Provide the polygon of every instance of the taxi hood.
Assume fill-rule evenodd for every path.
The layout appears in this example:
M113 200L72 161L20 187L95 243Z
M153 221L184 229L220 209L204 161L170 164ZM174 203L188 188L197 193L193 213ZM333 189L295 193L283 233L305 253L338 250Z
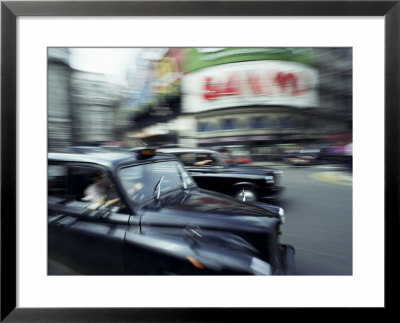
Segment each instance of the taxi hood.
M226 195L220 193L199 188L196 189L184 190L176 194L171 194L162 198L157 202L151 203L148 207L155 207L158 209L166 208L167 209L180 210L188 212L217 214L235 216L259 216L276 217L279 213L279 207L274 206L262 203L245 203Z
M181 226L190 223L190 225L198 225L204 228L208 227L213 228L235 227L239 230L243 226L252 231L264 231L272 228L281 223L281 221L277 207L270 206L262 207L242 202L224 195L201 189L196 189L188 191L184 191L164 197L157 201L153 201L143 207L142 225Z

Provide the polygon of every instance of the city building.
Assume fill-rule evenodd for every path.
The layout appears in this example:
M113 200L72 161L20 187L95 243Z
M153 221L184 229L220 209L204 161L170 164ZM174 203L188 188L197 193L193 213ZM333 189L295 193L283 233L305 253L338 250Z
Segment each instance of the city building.
M72 125L72 112L71 107L70 84L71 75L73 72L69 64L69 50L66 48L48 48L48 105L47 109L48 113L48 149L50 150L72 145L73 140Z
M150 85L157 98L136 116L132 133L155 143L175 143L183 146L228 147L238 154L250 155L260 160L279 158L281 152L289 147L302 147L316 144L329 138L339 137L351 141L352 119L352 70L351 49L345 48L179 48L167 52L156 64L155 71L162 69L163 73L154 73L153 81ZM179 103L171 114L171 106L164 98L179 97ZM174 90L173 84L179 84L179 91ZM164 85L161 92L159 84Z
M122 97L122 86L111 82L106 75L73 69L70 64L71 51L67 48L48 48L48 147L49 151L76 145L88 145L114 141L117 136L118 126L115 119L116 111Z
M258 161L279 158L285 150L339 143L346 144L352 142L352 48L169 48L158 58L153 55L151 59L143 59L146 55L142 55L135 74L142 75L143 82L132 87L141 99L135 99L135 106L131 115L128 136L139 138L150 144L175 144L194 147L227 147L237 154L251 156ZM145 48L141 53L153 52L157 49Z
M80 145L99 144L116 140L115 127L115 121L116 109L119 104L120 99L116 90L108 81L104 74L84 72L75 70L72 74L71 79L71 90L73 117L73 131L75 139L73 144Z

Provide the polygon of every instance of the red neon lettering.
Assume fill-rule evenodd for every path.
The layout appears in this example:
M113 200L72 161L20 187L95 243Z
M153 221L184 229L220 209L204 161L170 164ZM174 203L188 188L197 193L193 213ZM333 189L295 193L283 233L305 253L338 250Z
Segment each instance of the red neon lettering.
M206 100L213 100L223 96L228 96L239 95L240 91L236 77L233 73L222 86L218 86L214 80L210 77L205 78L203 85L203 92L204 90L203 98Z
M225 89L224 89L223 93L220 93L221 96L228 96L235 95L239 95L239 89L237 80L235 74L233 74L229 76L227 81L225 85Z
M248 74L247 77L248 84L253 93L257 95L262 93L262 88L260 82L260 80L258 76L253 74Z
M206 92L203 95L204 99L207 100L212 100L216 99L219 95L218 87L215 85L211 77L207 77L204 82L204 86L203 90Z
M294 96L303 94L311 89L311 80L306 76L302 74L301 75L297 75L293 73L277 72L275 79L275 83L279 86L282 93L292 90L289 94ZM301 79L298 77L301 76ZM299 86L302 85L302 88Z
M255 73L247 73L247 84L250 89L251 93L256 95L263 94L268 95L274 93L274 88L277 88L282 93L294 96L303 94L311 90L312 86L312 82L310 75L301 72L297 74L288 72L280 72L268 71L263 79ZM203 98L208 101L227 96L236 96L241 94L241 85L239 79L237 78L237 74L234 73L229 75L224 83L218 83L211 77L205 77L203 84Z
M281 92L287 92L288 88L292 90L292 96L297 90L297 77L296 75L292 73L278 72L276 75L275 80L276 84L280 87Z

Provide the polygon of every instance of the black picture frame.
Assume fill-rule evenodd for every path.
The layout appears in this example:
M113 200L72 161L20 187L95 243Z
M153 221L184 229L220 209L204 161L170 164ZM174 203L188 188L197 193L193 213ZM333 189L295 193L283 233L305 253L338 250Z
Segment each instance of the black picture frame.
M383 16L385 21L385 186L385 232L385 306L368 312L368 316L374 319L373 315L382 319L389 311L396 310L396 298L389 290L398 286L397 267L394 262L398 255L399 211L399 192L398 188L399 180L399 130L400 47L400 1L320 1L61 1L2 1L1 6L1 319L5 322L142 322L166 322L207 321L218 322L249 321L248 316L252 320L258 317L267 319L272 313L279 313L276 319L283 319L281 311L291 310L302 313L301 309L277 308L273 309L239 308L65 308L17 308L16 303L17 297L16 274L16 226L17 194L16 167L17 163L16 148L17 129L16 124L17 107L16 90L17 83L16 74L16 21L19 16ZM312 315L336 318L331 308L322 313L314 312Z

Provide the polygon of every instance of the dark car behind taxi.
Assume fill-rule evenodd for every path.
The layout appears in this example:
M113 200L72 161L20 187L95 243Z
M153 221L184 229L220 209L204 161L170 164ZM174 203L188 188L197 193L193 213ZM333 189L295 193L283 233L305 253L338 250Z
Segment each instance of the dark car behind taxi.
M172 154L178 157L184 163L185 167L196 182L199 187L215 191L232 196L238 199L251 202L260 201L265 201L271 203L278 201L282 196L284 189L281 185L281 179L283 171L270 168L231 163L226 162L221 154L214 150L198 148L188 148L178 147L176 148L160 148L161 152Z
M110 151L106 149L75 149L67 152L48 153L48 243L49 259L60 263L80 274L103 275L281 275L294 273L294 247L279 243L284 212L281 208L261 203L255 204L239 201L224 195L200 189L176 157L156 152L152 149L138 149L134 151ZM102 196L87 195L91 186L103 184Z

